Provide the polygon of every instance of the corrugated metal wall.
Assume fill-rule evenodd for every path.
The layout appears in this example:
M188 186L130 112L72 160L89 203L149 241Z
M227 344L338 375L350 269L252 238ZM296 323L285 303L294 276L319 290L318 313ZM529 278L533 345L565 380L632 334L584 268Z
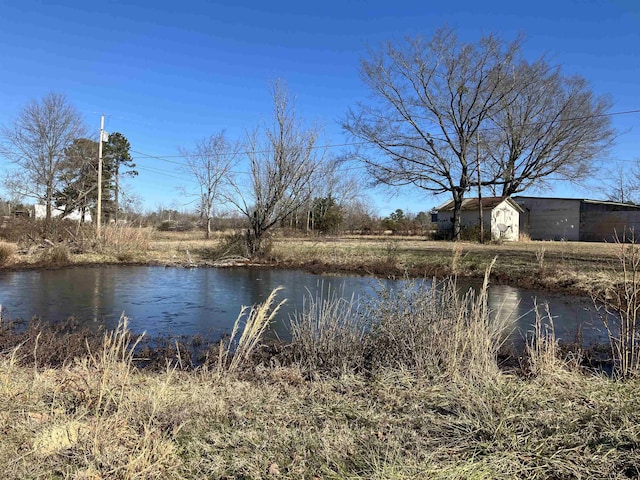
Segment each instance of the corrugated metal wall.
M525 210L520 216L520 232L529 235L532 240L558 240L576 241L580 240L580 199L539 198L533 197L516 197L512 198Z
M587 202L582 202L581 206L580 241L603 241L614 242L616 238L629 240L630 231L637 233L640 239L640 207L628 205Z

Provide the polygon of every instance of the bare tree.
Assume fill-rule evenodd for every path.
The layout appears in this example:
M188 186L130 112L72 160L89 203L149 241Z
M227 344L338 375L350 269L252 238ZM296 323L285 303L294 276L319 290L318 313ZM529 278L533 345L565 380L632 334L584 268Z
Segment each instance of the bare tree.
M239 144L230 142L226 139L224 130L207 138L197 141L192 149L181 148L180 152L186 159L187 171L194 176L198 184L199 190L198 195L200 203L200 213L206 224L206 239L211 238L211 223L215 210L215 204L223 198L223 190L232 182L232 170L239 160Z
M522 61L513 68L513 72L505 81L505 88L509 91L502 99L502 107L492 112L489 125L481 134L481 144L488 162L484 184L495 184L501 195L506 196L521 192L534 185L539 187L550 174L572 181L582 180L592 171L591 162L600 155L611 145L614 135L607 112L611 106L610 98L594 95L584 78L578 76L564 77L558 67L551 67L543 58L531 63Z
M607 200L621 203L640 204L640 197L639 193L640 187L640 159L630 166L618 164L614 164L602 170L602 174L597 180L597 184L593 185L593 188L601 193Z
M460 236L460 212L465 193L473 183L472 175L475 171L476 153L474 144L477 133L510 92L504 88L504 83L519 48L519 42L505 43L490 35L482 37L477 43L461 43L451 29L439 29L428 43L421 38L408 39L399 48L388 42L380 51L370 51L370 58L361 62L361 77L372 93L372 104L359 103L347 113L343 126L349 133L373 146L356 153L357 157L366 164L376 183L393 186L411 185L435 193L449 192L453 196L454 206L452 222L454 239Z
M10 173L5 182L8 189L22 196L34 198L46 205L46 224L51 225L52 207L55 192L61 179L61 173L65 158L65 149L76 139L84 136L85 128L81 115L68 101L65 95L57 93L50 93L38 101L34 100L27 104L10 126L2 129L2 135L6 153L18 168Z
M249 221L250 227L247 233L247 247L250 255L262 255L264 251L264 242L265 234L306 202L311 194L312 177L317 171L322 156L316 147L318 128L304 129L296 116L295 107L282 83L278 81L274 85L271 92L274 103L274 112L273 125L259 128L248 134L247 142L248 158L250 170L250 183L246 185L234 182L236 195L232 200Z

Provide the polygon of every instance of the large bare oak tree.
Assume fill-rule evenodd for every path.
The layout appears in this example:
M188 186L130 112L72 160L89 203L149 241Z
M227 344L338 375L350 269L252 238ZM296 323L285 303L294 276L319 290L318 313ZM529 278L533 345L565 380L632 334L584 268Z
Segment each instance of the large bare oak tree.
M505 43L490 35L482 37L477 43L462 43L451 29L439 29L429 42L420 37L407 39L402 45L386 44L379 50L370 52L370 58L362 61L360 70L362 79L372 93L371 102L358 104L347 113L343 126L349 133L376 147L362 149L358 154L377 183L394 186L409 185L435 193L450 192L454 202L453 220L453 236L458 239L460 231L460 210L465 194L472 184L476 158L475 140L479 130L508 94L503 87L519 46L518 42Z
M550 175L574 182L582 180L593 172L592 161L602 155L610 145L615 135L607 113L612 104L608 97L595 95L584 78L577 76L566 77L562 75L559 67L552 67L543 58L531 63L523 60L513 68L513 72L506 80L507 93L502 102L502 108L498 108L491 116L490 121L480 140L488 164L485 170L488 175L485 183L493 186L496 193L506 196L521 192L533 186L541 187Z
M484 36L474 43L462 43L451 29L439 29L429 42L421 38L410 38L400 45L388 43L361 62L361 78L371 91L371 102L358 104L348 112L343 122L344 129L367 144L354 154L364 162L376 183L391 186L411 185L437 194L449 192L453 200L452 232L454 240L460 236L460 209L466 193L479 183L504 195L509 195L541 183L553 173L575 181L589 172L590 161L602 153L614 137L606 113L611 103L605 98L594 95L585 80L579 77L563 77L558 68L551 68L542 58L530 64L521 58L520 41L505 42L492 35Z

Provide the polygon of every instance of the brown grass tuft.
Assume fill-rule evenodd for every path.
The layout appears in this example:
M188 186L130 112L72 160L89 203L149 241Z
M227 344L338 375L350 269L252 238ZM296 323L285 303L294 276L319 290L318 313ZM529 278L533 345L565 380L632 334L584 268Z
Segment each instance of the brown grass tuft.
M71 264L71 255L69 247L65 243L55 244L55 245L46 247L41 253L39 259L40 263L47 266L63 266Z
M15 244L3 241L0 241L0 266L8 263L11 258L15 255L17 248Z

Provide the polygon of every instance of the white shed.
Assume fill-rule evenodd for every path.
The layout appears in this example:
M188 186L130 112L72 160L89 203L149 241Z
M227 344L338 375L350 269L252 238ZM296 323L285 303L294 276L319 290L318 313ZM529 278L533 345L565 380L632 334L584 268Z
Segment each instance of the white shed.
M517 241L519 237L520 214L523 213L523 209L509 197L487 197L481 199L482 205L484 230L491 232L491 239L496 240ZM469 198L463 200L461 211L461 229L479 226L479 198ZM453 201L449 201L437 208L438 230L441 233L451 232L452 226Z
M46 205L36 204L34 207L35 219L42 219L46 218ZM78 222L82 221L82 213L77 209L70 212L65 218L71 220L78 221ZM53 218L60 217L63 213L65 209L52 206L52 210L51 215ZM93 220L89 211L86 211L84 217L84 222L90 223Z

